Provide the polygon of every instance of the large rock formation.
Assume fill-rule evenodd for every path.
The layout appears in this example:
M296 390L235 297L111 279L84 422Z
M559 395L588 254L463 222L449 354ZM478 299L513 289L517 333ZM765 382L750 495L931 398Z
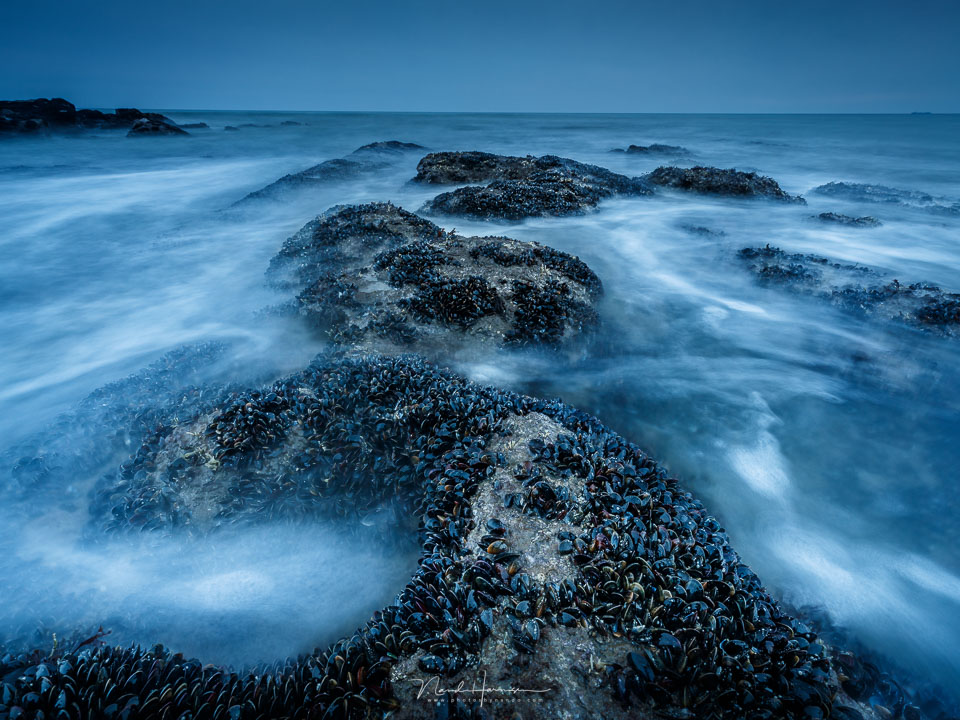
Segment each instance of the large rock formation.
M0 132L16 133L59 132L87 129L123 129L132 128L137 121L146 120L176 127L176 123L158 113L144 113L134 108L119 108L113 113L104 113L100 111L87 109L78 109L71 103L61 98L18 101L0 101Z
M513 687L537 694L534 715L544 717L826 717L848 699L843 696L826 649L810 628L781 609L735 553L719 523L649 456L592 418L557 401L543 401L473 384L414 358L369 357L362 359L319 358L311 368L268 387L228 395L192 417L180 415L160 424L112 481L105 484L94 509L114 529L208 531L219 522L262 522L270 518L362 518L388 501L417 524L422 552L419 568L394 604L375 614L368 624L328 649L243 675L220 673L166 652L91 648L51 658L13 659L3 702L55 715L65 704L75 716L111 715L136 699L140 717L168 714L235 712L237 718L370 716L433 717L434 705L417 696L421 688L485 682L492 694ZM451 697L453 716L478 717L474 697ZM490 704L490 713L503 718L525 705L519 702ZM108 692L113 685L124 688L122 697Z
M580 214L595 206L603 199L619 195L649 195L652 191L642 180L618 174L604 168L554 156L529 157L513 157L481 152L444 152L429 154L420 161L413 182L436 184L490 183L484 186L471 186L440 194L424 206L424 212L451 215L461 215L475 218L517 220L529 217Z
M750 172L701 166L685 168L662 166L643 177L646 181L654 185L707 194L737 197L763 197L781 201L806 203L801 197L787 194L776 181L769 177Z
M419 352L432 357L454 357L459 349L474 353L484 346L517 345L569 346L582 332L596 324L595 304L602 292L600 281L585 263L574 257L533 242L522 242L502 237L468 237L444 231L439 226L387 202L337 207L318 217L289 239L272 262L268 275L275 284L297 290L297 309L336 342L363 351Z
M768 245L761 248L743 248L738 255L763 284L782 286L794 292L821 297L849 311L885 320L892 320L951 335L960 334L960 294L946 292L934 285L922 282L902 284L896 279L890 279L865 266L834 262L827 258L810 254L792 253Z
M423 150L422 146L416 144L397 141L381 141L362 146L345 157L328 160L302 171L287 175L261 189L247 195L238 204L254 200L277 199L291 193L306 190L316 185L351 179L387 168L410 153Z

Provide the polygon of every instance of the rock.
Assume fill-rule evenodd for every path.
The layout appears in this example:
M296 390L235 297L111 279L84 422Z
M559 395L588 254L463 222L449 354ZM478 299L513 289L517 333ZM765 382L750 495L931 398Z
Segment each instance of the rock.
M289 518L318 522L354 520L358 542L373 540L361 520L388 502L403 519L393 538L418 538L422 554L417 570L394 601L353 634L325 649L282 664L272 682L247 683L248 674L218 673L217 697L193 691L210 680L197 670L178 668L185 660L161 650L94 649L82 659L65 651L66 671L46 679L55 690L39 694L39 703L53 702L62 683L87 703L141 668L155 668L126 689L142 702L173 674L186 688L168 696L170 715L197 714L202 702L213 715L224 714L218 703L271 708L270 717L298 717L308 696L312 709L339 707L344 717L399 711L396 716L433 717L437 705L416 698L422 687L485 684L492 692L517 688L535 693L537 717L827 717L835 700L855 707L841 691L829 654L811 629L782 609L738 556L721 526L691 494L643 451L587 415L557 401L544 401L474 384L415 358L321 356L306 370L269 386L223 395L209 410L193 416L179 414L157 424L130 461L100 484L91 513L114 531L203 532L214 520L227 524ZM12 705L43 681L25 668L10 692ZM529 704L501 697L494 706L508 714ZM479 697L451 697L451 712ZM249 670L254 678L269 673L266 667Z
M519 220L527 217L581 214L604 199L618 195L650 195L652 191L643 180L620 175L604 168L554 156L528 157L503 156L480 152L443 152L429 154L420 161L413 182L436 184L491 181L488 185L467 187L438 195L423 207L423 212L487 219Z
M204 122L196 122L192 123L184 123L179 125L180 128L189 129L209 129L209 125Z
M832 182L814 188L811 192L820 195L852 201L898 205L908 207L913 207L944 215L960 215L960 203L955 199L933 195L920 191L899 189L881 185L840 182Z
M189 135L188 132L173 124L164 120L152 118L142 118L137 120L127 134L128 137L149 136L180 135Z
M743 248L738 255L763 284L782 286L795 292L813 295L829 301L851 312L884 320L900 322L954 336L960 334L960 294L946 292L934 285L922 282L905 285L896 280L885 279L880 273L864 266L834 262L824 257L809 254L787 253L780 249L768 245L762 248Z
M0 133L5 132L11 133L64 132L86 129L114 129L131 128L137 121L145 118L175 125L171 120L158 113L144 113L136 109L128 108L119 108L113 113L104 113L100 111L87 109L78 109L71 103L61 98L20 101L0 101Z
M281 126L301 126L305 124L295 121L289 120L285 120L280 123Z
M416 144L397 141L381 141L362 146L345 157L332 159L299 172L287 175L259 190L249 194L235 204L240 204L253 200L276 199L292 193L307 190L317 185L359 177L364 174L388 168L412 152L423 150L422 146Z
M733 169L723 169L701 166L685 168L662 166L643 177L651 184L707 194L748 197L767 197L779 200L804 203L803 198L785 193L774 179L751 172L744 172Z
M223 127L224 131L239 131L239 128L235 126L228 125Z
M656 155L686 155L691 154L689 150L681 146L677 146L656 143L646 146L631 144L626 149L618 148L610 151L631 154Z
M858 227L877 227L883 225L877 218L870 216L854 217L842 214L831 212L825 212L813 217L815 217L825 222Z
M802 197L791 196L782 190L776 181L769 177L759 175L754 172L744 172L733 169L723 169L700 166L685 168L662 166L643 177L646 181L654 185L707 194L737 197L764 197L776 200L806 204Z
M297 290L297 310L336 343L365 352L417 352L434 358L455 356L460 349L474 355L483 347L538 345L552 347L569 346L598 322L594 307L602 292L601 282L585 263L574 257L533 242L522 242L502 237L467 237L443 230L437 225L387 202L355 206L337 206L313 221L286 242L267 273L275 285Z

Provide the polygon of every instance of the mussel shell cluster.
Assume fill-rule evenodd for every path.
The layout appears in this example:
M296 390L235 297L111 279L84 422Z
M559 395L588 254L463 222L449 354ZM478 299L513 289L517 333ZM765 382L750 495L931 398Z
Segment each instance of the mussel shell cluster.
M354 634L321 651L239 673L219 670L157 647L150 650L86 646L48 656L8 656L2 659L0 713L7 717L208 718L332 718L380 716L398 709L391 681L394 666L412 657L419 673L453 676L475 666L493 626L505 619L517 654L535 657L545 634L575 632L627 641L631 650L601 670L601 684L612 699L639 714L657 707L680 708L691 717L827 717L836 689L829 658L811 630L782 610L733 551L721 526L648 456L592 418L557 401L543 401L472 383L414 357L372 357L361 359L321 357L305 371L263 390L248 391L198 418L209 430L196 435L211 448L235 448L211 471L239 483L275 452L287 457L306 448L301 479L325 477L323 498L340 498L347 509L395 496L407 498L407 511L418 520L421 555L418 571L394 601ZM523 548L512 545L510 514L517 512L559 523L553 550L562 572L542 579L525 567ZM510 468L498 444L511 436L511 423L539 413L561 428L556 435L526 440L527 461ZM474 498L504 472L521 488L503 502L499 517L478 514ZM270 413L283 430L265 431L258 416ZM238 444L231 438L251 431L257 442ZM152 462L149 451L138 462Z

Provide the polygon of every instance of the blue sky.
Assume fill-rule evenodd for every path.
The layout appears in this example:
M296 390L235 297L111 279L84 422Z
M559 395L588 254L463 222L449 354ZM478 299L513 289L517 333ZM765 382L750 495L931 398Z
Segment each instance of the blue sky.
M291 0L166 0L160 4L122 0L27 0L0 4L0 99L61 95L81 106L215 109L598 112L960 112L960 2L919 0L895 2L736 0L589 1L357 0L350 2Z

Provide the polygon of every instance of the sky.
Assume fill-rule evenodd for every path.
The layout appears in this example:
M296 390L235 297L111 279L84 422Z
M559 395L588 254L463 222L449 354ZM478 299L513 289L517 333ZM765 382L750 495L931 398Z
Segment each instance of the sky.
M483 0L166 0L161 3L126 0L2 0L0 10L0 99L61 96L81 107L133 106L148 109L512 112L960 112L960 2L953 0L807 0L798 3L775 0Z

